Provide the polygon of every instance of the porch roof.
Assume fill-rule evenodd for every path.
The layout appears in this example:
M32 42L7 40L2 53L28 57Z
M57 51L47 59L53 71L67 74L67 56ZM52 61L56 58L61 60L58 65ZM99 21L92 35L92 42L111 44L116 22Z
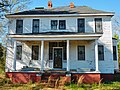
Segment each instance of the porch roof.
M15 34L7 35L8 38L12 38L16 40L94 40L99 38L103 35L100 33L67 33L69 32L63 33L52 33L48 32L50 33L46 33L32 34L27 34L29 33L25 34Z

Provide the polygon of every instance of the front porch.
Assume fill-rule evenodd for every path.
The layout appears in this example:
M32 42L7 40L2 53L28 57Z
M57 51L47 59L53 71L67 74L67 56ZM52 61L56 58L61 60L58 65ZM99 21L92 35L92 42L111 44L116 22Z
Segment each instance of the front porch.
M34 82L41 81L42 77L46 75L44 74L49 74L49 76L54 75L52 76L56 75L60 77L61 75L69 78L69 82L73 80L75 78L73 77L78 77L82 75L86 76L85 77L85 82L86 84L89 78L91 82L99 82L101 78L100 77L101 74L100 74L98 62L98 39L101 35L100 36L98 35L93 36L85 35L75 36L77 35L63 37L58 35L59 36L50 36L48 39L48 35L46 38L41 36L39 37L41 38L34 36L33 38L31 37L26 38L26 35L25 37L23 36L11 37L14 39L11 39L11 43L13 43L10 50L11 50L11 55L13 55L13 58L7 58L7 66L6 73L8 77L12 78L12 81L17 83L18 82L22 83L26 83L30 81L31 79L31 77ZM18 51L17 46L20 46L21 52L20 56L18 55L17 57L17 53ZM20 60L16 59L19 58ZM20 80L23 79L25 80ZM77 80L76 78L75 81ZM34 80L33 78L34 76Z
M37 42L39 41L32 41L26 40L28 41L14 41L14 47L13 52L14 50L13 70L11 71L19 71L25 68L25 67L29 67L38 68L36 69L42 71L49 70L65 70L69 72L69 71L74 70L77 72L99 72L98 67L98 45L96 40L63 40L43 41ZM18 47L22 46L21 47L21 48ZM79 48L80 46L80 50Z

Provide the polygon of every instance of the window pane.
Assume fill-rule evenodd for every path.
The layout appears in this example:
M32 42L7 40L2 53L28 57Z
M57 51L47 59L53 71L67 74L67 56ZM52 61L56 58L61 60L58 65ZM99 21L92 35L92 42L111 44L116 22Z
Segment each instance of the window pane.
M16 53L16 58L17 60L21 60L22 58L22 45L18 45L20 46L17 46Z
M83 33L85 32L85 19L78 19L78 32Z
M117 55L116 50L116 46L113 46L113 60L117 60Z
M39 46L32 46L32 60L38 60L39 54Z
M102 18L95 18L95 31L99 33L99 32L102 33L103 32L102 29Z
M51 30L57 30L58 21L56 20L51 20Z
M59 20L59 29L66 29L66 21L64 20Z
M33 33L39 33L39 19L33 19Z
M66 60L67 58L67 53L66 55L67 50L66 46L67 48L67 43L65 42L59 42L59 47L63 47L63 60Z
M100 60L104 60L104 46L102 45L98 45L98 59Z
M78 60L85 60L85 46L78 46Z
M66 52L66 42L49 42L49 60L53 60L53 47L63 47L63 59L66 60L66 55L67 57Z
M16 20L16 34L20 34L23 33L23 20Z

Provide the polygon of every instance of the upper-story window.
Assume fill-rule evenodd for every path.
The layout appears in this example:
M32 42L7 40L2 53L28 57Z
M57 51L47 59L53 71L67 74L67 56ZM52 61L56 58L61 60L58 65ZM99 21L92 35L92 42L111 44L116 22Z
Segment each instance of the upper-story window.
M16 20L16 34L20 34L23 33L23 20Z
M53 30L57 30L58 21L56 20L51 20L51 29Z
M84 33L85 31L85 19L83 18L79 19L77 21L78 26L77 24L78 30L79 33Z
M66 29L66 21L64 20L59 20L59 29L61 30Z
M95 32L100 33L104 32L102 30L102 18L95 18Z
M66 20L51 20L51 30L59 30L57 29L61 30L65 30L66 28Z
M33 28L32 33L39 33L39 19L33 19L33 26L32 30Z

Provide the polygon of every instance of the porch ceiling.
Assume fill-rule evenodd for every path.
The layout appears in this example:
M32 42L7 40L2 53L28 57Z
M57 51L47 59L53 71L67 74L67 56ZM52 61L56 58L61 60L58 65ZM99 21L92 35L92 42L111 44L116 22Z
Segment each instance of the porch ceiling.
M8 38L12 38L16 40L94 40L99 38L103 35L102 34L98 34L94 33L95 34L91 33L93 34L78 34L64 35L44 35L46 34L42 35L37 34L39 35L7 35Z

